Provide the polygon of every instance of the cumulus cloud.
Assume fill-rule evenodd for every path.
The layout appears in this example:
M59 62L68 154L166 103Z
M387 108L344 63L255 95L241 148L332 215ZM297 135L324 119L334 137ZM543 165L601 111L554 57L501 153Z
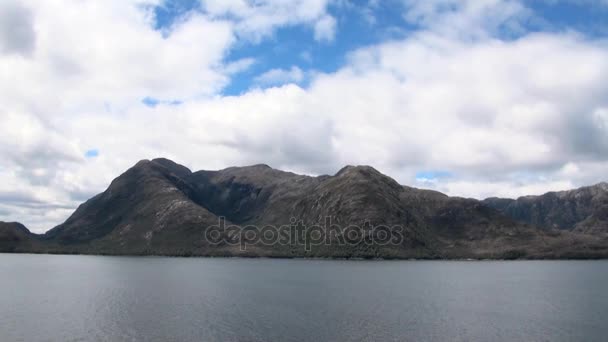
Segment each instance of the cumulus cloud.
M129 2L114 0L91 2L67 0L63 3L20 1L19 7L31 11L29 26L36 28L33 47L0 54L0 176L0 220L21 221L39 233L61 222L85 198L104 189L112 179L140 159L165 156L194 169L212 169L263 162L279 168L310 174L334 173L345 164L370 164L404 184L430 186L453 195L478 197L523 195L573 187L605 180L608 152L608 43L575 32L529 33L520 30L531 13L521 2L505 0L403 2L403 18L421 28L403 38L357 49L349 54L344 65L334 72L309 75L295 66L289 69L272 69L258 77L257 82L272 87L254 88L238 96L221 96L221 90L233 76L256 63L255 55L227 63L224 56L243 39L252 42L270 37L279 26L308 25L313 36L328 15L328 1L202 1L203 10L183 17L164 32L154 31L151 7L156 1ZM425 170L442 170L452 175L430 183L416 180L416 174ZM93 148L102 152L95 158L84 158L86 151ZM156 99L157 105L149 107L140 102L145 98ZM505 30L518 33L503 40ZM310 85L298 86L305 77Z
M199 149L189 157L184 151L180 160L192 161L194 168L214 168L228 165L265 162L277 167L309 173L332 173L345 164L371 164L407 184L414 183L417 171L431 169L448 170L455 176L432 185L451 194L482 198L491 195L512 196L558 189L601 181L604 176L599 166L606 162L605 94L608 89L603 79L608 75L608 49L600 42L591 42L577 35L534 34L509 42L494 39L472 42L455 40L424 32L407 39L361 49L353 53L347 66L335 73L316 75L307 89L292 85L252 91L242 96L186 104L177 109L189 136L205 131L195 144ZM585 177L562 174L565 165L586 165L591 162L597 163L595 168L582 167L578 170ZM203 161L196 156L214 156ZM205 117L195 113L209 113Z
M106 117L116 119L115 125L120 125L120 116L131 106L145 96L171 100L214 95L229 80L221 64L225 51L235 39L230 23L198 16L174 26L166 38L153 29L151 13L147 6L155 3L151 1L126 2L122 1L109 1L100 3L65 0L65 2L10 1L0 4L2 18L11 17L0 21L3 49L11 53L0 53L0 149L3 177L12 188L44 195L48 203L69 203L73 208L77 203L69 199L70 187L87 186L90 181L72 185L70 174L77 171L84 160L84 153L91 138L68 128L75 117ZM23 208L29 216L37 216L28 209ZM31 222L34 217L25 217L25 223ZM27 31L36 26L35 35ZM97 131L96 135L113 133Z

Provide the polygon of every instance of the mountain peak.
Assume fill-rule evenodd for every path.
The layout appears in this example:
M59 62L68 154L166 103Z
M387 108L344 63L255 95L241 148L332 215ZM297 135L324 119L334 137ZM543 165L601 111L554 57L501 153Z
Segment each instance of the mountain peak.
M166 168L177 175L181 177L189 175L192 173L190 169L184 166L166 158L156 158L151 161L151 162L162 166Z
M12 229L25 233L29 234L30 232L24 225L18 222L8 222L0 221L0 228L11 229Z
M143 160L139 160L133 167L139 167L147 165L151 162L149 159L141 159Z
M335 174L335 176L340 176L355 172L359 173L374 174L382 174L374 168L368 165L346 165Z
M279 171L277 170L276 170L270 166L269 165L260 163L261 164L245 165L246 166L230 167L223 170L237 170L245 172L260 172L275 171Z

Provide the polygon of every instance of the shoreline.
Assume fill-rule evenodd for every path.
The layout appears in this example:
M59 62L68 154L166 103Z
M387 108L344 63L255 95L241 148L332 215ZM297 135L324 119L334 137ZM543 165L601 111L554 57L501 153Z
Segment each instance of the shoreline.
M287 256L232 256L210 255L189 255L167 254L107 254L101 253L97 254L81 253L63 253L41 252L11 252L1 251L0 255L4 254L19 255L38 255L61 256L87 256L108 257L157 258L206 259L264 259L287 260L333 261L362 261L369 262L392 261L444 261L467 262L502 261L599 261L608 260L608 257L584 257L574 258L570 257L560 258L497 258L408 258L391 257L387 258L383 257L374 258L356 257L317 257L295 256L291 257Z

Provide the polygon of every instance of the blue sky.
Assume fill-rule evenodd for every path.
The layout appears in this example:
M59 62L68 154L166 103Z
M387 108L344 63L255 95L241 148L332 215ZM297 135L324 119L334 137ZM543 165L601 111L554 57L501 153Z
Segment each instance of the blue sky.
M90 149L85 152L85 157L90 158L94 158L99 156L99 151L96 149Z
M557 31L570 29L579 31L594 37L606 37L608 34L608 7L605 1L597 0L569 0L539 1L527 0L526 3L536 14L547 22L549 30Z

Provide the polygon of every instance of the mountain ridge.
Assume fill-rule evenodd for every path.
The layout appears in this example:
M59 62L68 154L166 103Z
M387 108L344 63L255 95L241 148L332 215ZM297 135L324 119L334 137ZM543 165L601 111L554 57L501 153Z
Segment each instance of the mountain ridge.
M583 232L608 232L608 183L601 182L594 185L569 190L548 192L541 195L522 196L516 199L489 198L482 201L487 205L491 206L517 221L526 223L545 228L552 228L564 230L573 230Z
M13 252L104 254L121 255L181 255L226 256L407 258L602 258L608 256L608 206L608 189L584 187L562 196L549 195L553 212L565 207L578 208L575 225L559 227L537 223L553 222L555 215L550 214L538 222L527 218L542 216L547 194L524 200L490 198L482 201L448 196L440 192L404 186L370 166L346 166L333 175L309 176L277 170L263 164L212 171L195 171L165 158L140 161L113 180L106 190L81 204L65 222L40 235L33 234L20 224L0 223L0 251ZM257 241L246 246L232 244L226 232L220 233L221 243L214 243L203 237L222 221L226 225L240 228L288 225L292 222L301 222L308 227L323 226L320 232L328 236L333 226L386 227L391 236L403 235L398 243L386 245L360 242L351 244L332 243L309 246L295 242L268 245ZM344 238L344 232L337 231L337 238ZM362 230L361 234L368 238L371 233ZM519 212L535 214L522 217Z

